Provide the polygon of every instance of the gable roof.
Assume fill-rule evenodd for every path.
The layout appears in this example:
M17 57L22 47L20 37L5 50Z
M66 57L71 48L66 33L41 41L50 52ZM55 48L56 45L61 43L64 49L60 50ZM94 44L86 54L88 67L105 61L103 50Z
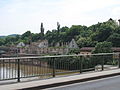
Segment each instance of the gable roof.
M26 45L22 42L18 43L17 47L24 47Z
M79 48L74 39L72 39L68 46L68 48Z

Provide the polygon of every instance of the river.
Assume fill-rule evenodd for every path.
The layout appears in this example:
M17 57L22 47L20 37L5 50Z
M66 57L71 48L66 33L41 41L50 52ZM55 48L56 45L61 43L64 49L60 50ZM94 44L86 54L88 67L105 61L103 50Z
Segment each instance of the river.
M52 69L47 67L36 66L32 65L20 65L20 77L27 77L41 75L47 75L47 73L51 73L52 71ZM17 78L18 74L18 65L16 64L3 64L5 65L1 64L0 65L0 80L7 79Z

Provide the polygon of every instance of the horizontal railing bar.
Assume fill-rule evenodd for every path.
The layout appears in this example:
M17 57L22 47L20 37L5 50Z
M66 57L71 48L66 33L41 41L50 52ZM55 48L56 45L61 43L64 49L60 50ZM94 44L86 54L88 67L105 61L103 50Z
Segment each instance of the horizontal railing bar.
M113 66L115 64L116 65L120 63L120 57L120 53L99 53L95 54L80 54L68 55L64 55L46 56L32 56L20 57L20 56L5 58L0 58L0 67L4 67L0 69L0 72L2 72L2 74L0 74L0 81L3 80L9 80L16 79L20 81L20 79L24 78L35 77L42 78L51 77L55 77L57 75L64 75L71 74L75 72L76 73L80 73L88 71L95 71L95 66L100 64L103 71L104 69L104 65L109 64ZM115 59L116 56L119 57L119 58ZM98 58L93 58L92 57L92 56L94 57L94 56ZM102 62L97 62L98 59L100 61ZM86 60L85 61L85 62L82 61ZM115 61L116 59L117 61L117 62ZM93 59L97 59L95 60ZM63 60L65 61L62 61ZM114 63L113 62L114 60ZM10 71L7 71L8 70ZM1 77L2 76L4 77Z
M11 80L18 79L16 78L3 78L5 79L0 79L0 81Z
M59 72L56 72L56 74L61 74L70 73L74 72L72 73L77 72L79 72L79 70L72 70L70 71Z
M48 56L35 56L29 57L31 56L27 57L19 57L5 58L0 58L0 60L11 60L15 59L13 60L20 59L29 59L27 58L32 59L45 58L54 58L63 57L67 57L80 56L90 56L103 55L110 55L114 54L112 55L116 54L120 54L120 53L98 53L96 54L81 54L67 55L62 55Z

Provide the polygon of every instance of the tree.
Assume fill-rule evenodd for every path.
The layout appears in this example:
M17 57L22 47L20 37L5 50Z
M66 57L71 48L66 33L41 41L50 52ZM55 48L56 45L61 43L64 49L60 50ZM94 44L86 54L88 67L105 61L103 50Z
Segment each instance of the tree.
M77 40L77 43L80 48L85 47L94 47L96 45L97 41L92 41L91 38L88 37L88 38L83 37L85 38L81 37Z
M26 43L35 42L39 40L47 39L49 43L49 45L54 46L56 43L61 42L69 42L74 38L77 42L80 48L81 47L93 47L97 44L95 43L101 42L108 41L112 43L114 45L112 46L119 47L120 45L119 41L120 39L120 26L118 26L114 20L110 18L108 21L100 23L99 22L96 24L89 26L90 27L79 25L72 25L69 29L67 26L61 27L60 26L60 25L57 21L57 29L55 29L47 31L47 33L44 33L44 29L43 24L42 22L40 28L41 33L32 33L29 31L26 32L21 35L17 35L16 37L10 37L10 36L5 38L4 40L0 40L0 45L8 45L12 43L12 44L16 44L20 42L21 41L25 42Z
M5 42L4 39L0 38L0 46L4 45Z
M17 41L16 38L17 37L12 36L8 36L4 39L6 40L4 41L7 46L8 44L8 46L15 43Z
M21 35L21 39L25 42L23 43L30 44L32 40L32 33L29 31L25 32L25 33Z
M79 54L80 52L80 50L78 49L69 49L71 50L67 53L70 54Z
M45 36L45 37L48 41L50 44L56 44L54 43L59 42L60 39L58 34L57 30L53 29L51 33L51 31L47 31L46 35Z
M96 44L95 49L91 52L94 53L112 53L112 44L113 43L109 42L103 41L105 42L100 42Z
M58 21L57 24L57 29L59 35L60 29L60 25Z
M69 28L66 26L61 28L60 27L60 32L64 32L68 31Z
M40 38L43 39L44 39L44 30L43 23L41 23L41 27L40 28L42 37Z
M118 26L115 21L110 18L107 22L104 22L100 24L99 22L100 25L95 25L94 28L95 26L95 30L92 30L96 32L93 32L92 39L93 40L97 40L95 41L101 42L106 41L109 36L114 32L117 30L115 29L119 27ZM97 27L96 28L96 26L97 26Z
M21 39L25 39L23 38L28 37L31 35L31 32L29 31L27 31L21 35Z
M42 39L42 34L40 33L32 33L32 42L35 42Z
M120 34L120 26L118 26L115 31L114 33L116 33Z
M120 47L120 34L114 33L112 35L111 34L107 40L108 41L112 43L114 47Z
M94 63L94 65L97 65L102 64L100 65L104 64L108 64L106 65L111 64L109 65L113 64L114 60L113 62L113 58L112 54L108 54L102 55L103 54L99 55L95 56L97 55L93 56L92 55L92 59ZM102 42L97 43L97 46L96 44L94 51L93 49L92 53L112 53L113 52L112 49L112 43L111 42L107 42L106 41Z
M83 30L83 27L80 25L73 25L69 28L70 29L66 31L66 41L70 41L81 33L79 32Z
M112 29L108 27L102 27L99 32L98 30L92 37L92 39L97 41L100 42L106 41L109 36L111 35L112 31Z

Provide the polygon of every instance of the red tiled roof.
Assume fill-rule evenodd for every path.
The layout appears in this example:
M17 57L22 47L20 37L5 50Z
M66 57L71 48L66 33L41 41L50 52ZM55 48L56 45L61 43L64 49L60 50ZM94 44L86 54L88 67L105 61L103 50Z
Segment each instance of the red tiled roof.
M90 51L90 52L95 48L93 47L84 47L79 50L81 51Z
M96 47L84 47L79 50L81 51L90 51L90 52ZM112 47L112 50L115 52L120 52L120 47Z
M114 47L111 49L115 52L120 52L120 47Z

